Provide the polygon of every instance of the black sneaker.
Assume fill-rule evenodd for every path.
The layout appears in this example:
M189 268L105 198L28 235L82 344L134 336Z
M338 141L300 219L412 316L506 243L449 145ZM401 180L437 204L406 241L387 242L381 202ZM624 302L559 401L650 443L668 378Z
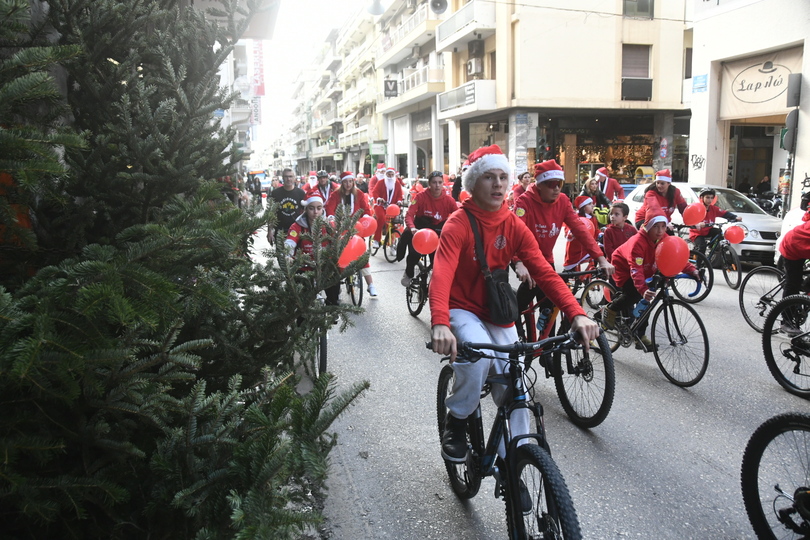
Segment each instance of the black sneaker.
M457 419L448 412L445 423L444 431L442 435L442 442L441 455L447 461L460 463L465 462L468 448L466 436L466 427L467 423L466 419Z
M533 501L531 496L527 487L522 479L520 479L519 484L519 489L521 509L523 514L527 515L531 513L533 509Z

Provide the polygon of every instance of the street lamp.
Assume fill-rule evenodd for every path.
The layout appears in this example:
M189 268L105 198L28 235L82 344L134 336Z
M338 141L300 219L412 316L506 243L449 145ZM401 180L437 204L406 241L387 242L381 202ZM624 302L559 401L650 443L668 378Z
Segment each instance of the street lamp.
M383 14L385 10L381 4L381 0L373 0L372 5L368 8L368 12L373 15L378 16Z

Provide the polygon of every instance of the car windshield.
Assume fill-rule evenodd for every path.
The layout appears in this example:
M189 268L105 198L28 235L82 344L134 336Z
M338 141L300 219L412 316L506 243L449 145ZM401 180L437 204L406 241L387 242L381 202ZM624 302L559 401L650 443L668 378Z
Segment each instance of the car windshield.
M736 191L717 189L717 206L723 210L738 213L766 214L765 212L748 198Z

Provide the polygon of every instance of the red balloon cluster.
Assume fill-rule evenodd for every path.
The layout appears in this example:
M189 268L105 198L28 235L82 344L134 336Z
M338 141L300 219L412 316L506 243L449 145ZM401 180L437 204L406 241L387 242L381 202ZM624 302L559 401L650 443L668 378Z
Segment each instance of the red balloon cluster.
M435 231L431 229L421 229L414 234L412 240L412 245L416 251L423 255L427 255L433 252L438 248L439 238Z
M683 223L688 226L692 226L703 221L706 215L706 208L703 203L699 202L687 206L684 210L683 215Z
M400 213L400 208L399 206L395 204L392 204L388 206L387 207L385 211L387 217L395 217L399 215Z
M738 244L742 242L745 237L745 232L741 227L737 226L732 226L725 229L724 236L726 240L733 244Z
M688 262L689 256L689 248L685 240L679 237L665 235L659 242L655 249L655 260L659 271L666 276L672 277L682 272Z
M366 250L366 244L362 237L354 234L349 240L338 260L338 266L344 268L359 258Z

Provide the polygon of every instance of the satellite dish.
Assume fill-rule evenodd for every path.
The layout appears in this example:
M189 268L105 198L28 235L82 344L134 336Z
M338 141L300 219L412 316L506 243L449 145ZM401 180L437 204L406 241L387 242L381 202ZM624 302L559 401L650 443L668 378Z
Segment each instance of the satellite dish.
M445 12L448 6L447 0L430 0L430 7L433 12L437 14L441 14Z

